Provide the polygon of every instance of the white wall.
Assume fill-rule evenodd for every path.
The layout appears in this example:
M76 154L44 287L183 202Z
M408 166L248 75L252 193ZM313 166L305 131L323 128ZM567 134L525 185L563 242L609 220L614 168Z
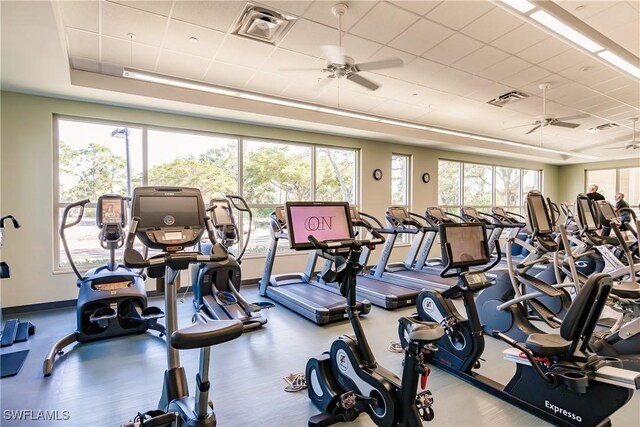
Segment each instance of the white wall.
M2 307L9 307L74 299L78 296L74 276L69 273L53 274L53 243L56 232L53 223L53 113L83 117L259 137L361 148L360 202L362 211L382 217L391 200L391 153L413 155L412 209L421 213L427 205L437 205L437 163L439 158L470 161L534 169L544 169L544 193L555 199L557 195L558 166L434 150L419 147L259 126L90 103L3 92L1 96L0 197L0 211L3 215L14 214L24 225L18 230L7 229L6 244L0 257L12 267L12 278L2 283ZM300 254L279 257L274 268L275 273L299 271L304 267L306 257ZM264 258L248 258L243 263L243 279L260 278L264 263ZM401 260L406 253L406 247L401 247L393 254L392 261ZM383 180L373 180L372 173L375 168L383 169ZM432 178L429 184L422 183L421 177L424 172L429 172ZM372 263L377 259L374 252Z

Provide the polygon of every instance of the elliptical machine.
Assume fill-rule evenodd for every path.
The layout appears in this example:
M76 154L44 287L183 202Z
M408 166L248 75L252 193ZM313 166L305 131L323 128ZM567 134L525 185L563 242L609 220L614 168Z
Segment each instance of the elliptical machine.
M123 246L127 219L125 198L119 195L103 195L98 198L96 212L96 225L100 230L99 239L101 246L109 251L109 260L107 264L90 270L83 276L79 271L70 252L65 234L66 230L80 223L84 215L85 207L91 201L87 199L70 204L63 211L59 232L68 261L77 278L79 292L76 311L77 327L76 331L60 339L53 345L43 363L43 373L46 377L51 374L56 357L64 354L64 348L75 342L82 343L132 334L142 333L150 329L158 331L162 337L165 333L165 327L157 322L165 315L160 308L147 306L147 298L144 282L144 276L139 272L116 262L115 251ZM80 212L75 220L69 222L69 212L78 207Z
M589 339L605 304L612 285L611 277L605 274L593 275L578 294L566 315L559 334L532 333L522 343L496 331L492 334L512 347L503 351L503 358L516 364L516 372L508 384L502 385L477 373L484 348L484 334L473 294L491 286L483 270L489 269L470 271L470 267L486 265L490 259L483 224L440 224L441 247L445 266L444 274L458 276L456 288L441 293L431 290L423 291L420 299L428 316L426 320L442 322L446 335L437 342L438 351L426 354L426 361L439 367L498 397L556 425L587 426L610 425L609 416L628 402L640 385L640 373L620 369L621 364L618 359L598 356L589 351ZM449 298L456 292L461 292L467 317L461 316ZM401 330L401 337L407 333Z
M164 375L163 389L159 404L159 411L149 411L127 426L164 426L213 427L217 424L212 403L208 400L210 385L208 377L210 361L210 347L239 337L243 332L242 322L238 320L213 320L201 313L197 313L191 325L178 329L176 279L180 271L188 269L190 264L202 262L221 262L228 258L227 250L216 241L213 224L206 214L200 190L193 188L139 187L134 190L132 207L133 219L127 236L124 257L126 265L135 268L147 268L148 276L154 278L164 278L166 323L167 327L167 357L168 367ZM196 377L197 397L190 397L184 368L180 364L179 350L200 348L199 372ZM213 245L210 256L184 250L198 244L205 228ZM134 249L136 236L148 248L162 250L161 254L147 258Z
M241 272L240 263L249 241L253 217L250 209L242 197L234 195L228 195L223 199L211 199L209 211L212 215L212 221L221 244L229 251L239 240L239 230L232 212L231 205L240 212L248 214L249 218L248 232L242 248L236 256L230 253L230 257L222 262L202 263L192 271L193 297L193 303L197 309L202 309L212 318L222 320L237 319L243 321L244 331L256 329L267 323L267 319L258 313L261 309L273 308L274 304L267 302L248 303L239 293L241 282ZM201 246L203 252L210 248L211 244L207 243Z
M317 249L318 256L341 262L335 271L329 270L324 273L324 281L331 283L336 282L340 284L340 293L347 298L347 313L356 337L344 335L334 341L329 352L309 360L305 372L310 400L323 412L309 419L309 427L326 426L341 422L354 420L365 411L378 426L400 426L417 427L433 419L431 391L425 390L429 369L424 363L425 352L436 350L431 344L443 336L443 330L438 324L418 321L410 318L403 318L399 320L410 342L405 352L402 380L378 364L368 344L356 307L356 277L363 267L359 262L363 247L373 247L384 242L384 238L375 229L371 229L372 238L368 240L355 240L349 212L349 205L345 202L287 202L286 206L290 236L290 247L295 250ZM423 390L417 394L419 376Z

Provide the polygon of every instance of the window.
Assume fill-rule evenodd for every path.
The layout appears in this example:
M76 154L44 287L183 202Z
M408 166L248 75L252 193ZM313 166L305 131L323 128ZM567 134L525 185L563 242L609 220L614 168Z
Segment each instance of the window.
M586 170L585 179L585 192L590 184L595 184L599 186L598 192L602 193L606 199L615 204L615 194L619 192L623 193L628 204L633 208L639 208L640 202L640 167L628 167L624 168L591 170Z
M391 164L391 192L392 196L391 201L391 205L404 206L409 210L410 198L410 156L399 154L393 154ZM408 243L410 240L410 234L400 234L398 237L398 243Z
M524 197L529 190L541 188L541 171L462 162L445 160L439 160L438 197L439 205L443 207L448 211L457 214L462 206L474 207L480 211L488 211L493 206L500 206L510 211L520 212L524 203Z
M392 189L392 199L391 201L392 205L409 206L409 196L410 156L398 154L393 154L392 157L391 179Z
M144 185L190 186L201 189L206 205L213 198L231 194L241 194L252 209L254 224L246 255L266 252L270 239L268 220L275 207L289 200L347 201L357 205L358 152L354 149L265 140L197 131L160 128L59 117L55 117L57 154L58 158L55 182L57 190L55 224L59 223L64 207L72 202L86 198L91 200L81 224L68 230L67 239L74 259L81 268L105 263L109 253L100 247L95 219L96 200L100 195L110 193L126 195L129 187ZM69 268L59 239L55 239L56 250L55 271ZM242 233L248 226L248 216L237 216Z

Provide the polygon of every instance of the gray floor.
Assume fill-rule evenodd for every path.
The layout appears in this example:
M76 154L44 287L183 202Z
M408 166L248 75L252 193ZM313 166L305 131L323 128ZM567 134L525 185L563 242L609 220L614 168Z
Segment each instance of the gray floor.
M137 411L155 408L162 384L162 376L166 362L163 340L147 334L116 339L84 345L71 351L55 364L52 377L43 378L41 372L42 361L50 346L60 337L74 329L75 316L72 308L21 315L20 319L33 321L37 328L36 334L27 342L4 348L3 352L30 348L30 353L19 375L0 381L2 417L0 424L4 426L116 426L131 419ZM283 307L279 306L267 312L269 323L261 330L251 332L234 341L213 347L211 370L214 399L219 426L306 426L308 417L318 412L307 399L306 392L285 393L283 377L291 372L303 371L307 358L327 350L334 337L351 331L348 322L319 327ZM434 367L428 384L435 397L435 420L428 425L436 426L522 426L545 425L543 421ZM412 313L411 307L391 312L375 307L363 323L376 356L382 365L400 374L402 355L387 351L388 343L396 338L397 318ZM512 363L501 360L501 350L506 346L487 337L486 361L480 372L505 384L514 371ZM68 411L69 419L65 421L9 421L6 410L15 409ZM614 426L640 426L640 392L636 392L631 401L611 417ZM182 361L188 372L191 391L197 367L198 351L182 351ZM193 311L189 294L184 303L178 305L181 325L188 323ZM256 287L242 290L249 301L258 300ZM374 425L365 414L350 425L370 426ZM154 299L153 304L163 304L162 299Z

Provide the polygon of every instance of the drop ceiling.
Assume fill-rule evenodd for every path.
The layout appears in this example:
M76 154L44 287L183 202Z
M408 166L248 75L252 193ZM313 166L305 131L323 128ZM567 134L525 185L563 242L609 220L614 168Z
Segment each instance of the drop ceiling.
M607 150L631 139L631 118L640 115L640 81L610 67L489 1L351 1L343 23L343 44L347 54L360 63L394 57L403 59L405 67L361 73L382 87L372 92L344 79L319 85L326 63L319 46L338 43L337 18L330 13L334 1L270 1L252 2L297 18L290 30L274 45L232 35L235 24L247 1L104 1L2 2L2 89L237 120L468 151L523 158L537 158L549 163L577 163L585 160L559 156L450 137L429 135L388 125L378 127L355 119L333 119L319 113L260 107L246 101L220 100L214 104L190 92L157 91L152 95L121 77L103 76L95 80L105 82L89 87L95 72L129 67L249 91L530 144L597 156L599 160L638 157L633 150ZM560 6L635 56L640 56L640 1L556 1ZM588 113L590 117L574 121L581 126L575 129L547 127L526 136L529 127L507 128L535 121L543 112L539 83L551 82L547 95L547 112L558 117ZM512 90L523 91L531 97L498 108L486 102ZM585 130L609 122L618 123L618 127L592 134ZM315 71L282 71L288 68L311 68ZM81 77L69 79L78 69Z

